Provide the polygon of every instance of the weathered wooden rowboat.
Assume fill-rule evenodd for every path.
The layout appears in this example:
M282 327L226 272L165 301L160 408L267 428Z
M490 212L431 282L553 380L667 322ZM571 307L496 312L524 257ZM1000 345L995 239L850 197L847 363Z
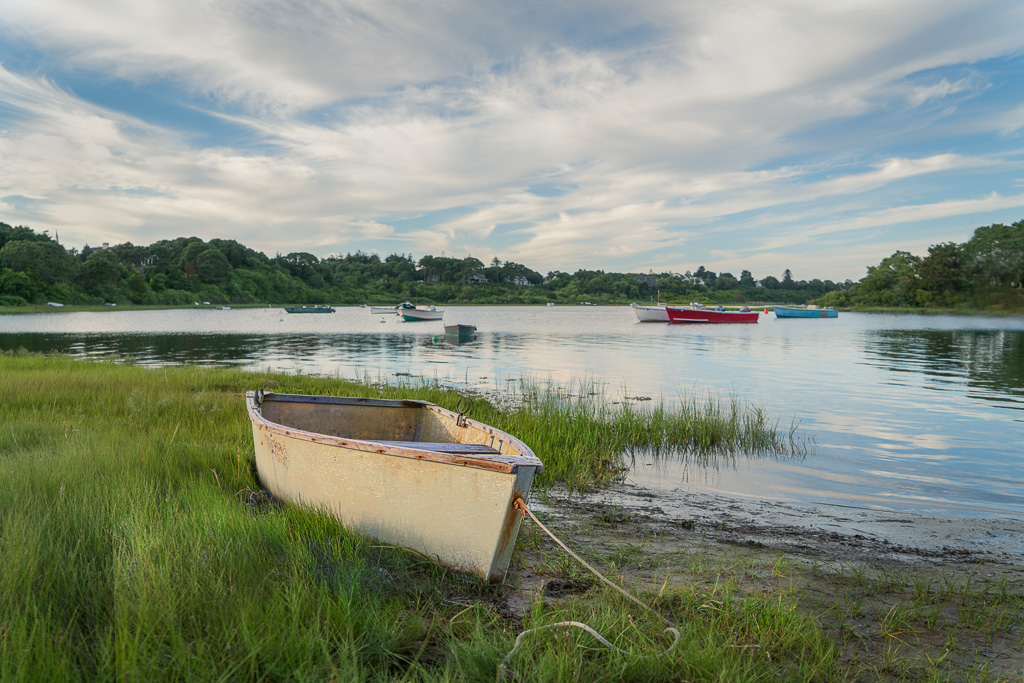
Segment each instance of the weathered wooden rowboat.
M428 402L265 393L252 390L246 394L247 409L253 427L256 467L263 485L277 498L328 511L349 527L381 541L414 549L449 567L470 572L494 583L504 580L522 517L513 505L518 497L527 500L535 477L543 465L527 446L511 435Z

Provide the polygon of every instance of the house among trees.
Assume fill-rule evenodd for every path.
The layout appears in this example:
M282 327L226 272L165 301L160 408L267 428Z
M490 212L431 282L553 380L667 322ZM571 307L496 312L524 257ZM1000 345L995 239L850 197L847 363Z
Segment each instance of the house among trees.
M649 288L654 288L656 284L656 278L653 276L645 276L641 275L636 277L636 281L645 284Z
M687 284L705 286L705 281L703 278L695 276L688 272L685 274L676 274L676 277L680 278L683 282Z

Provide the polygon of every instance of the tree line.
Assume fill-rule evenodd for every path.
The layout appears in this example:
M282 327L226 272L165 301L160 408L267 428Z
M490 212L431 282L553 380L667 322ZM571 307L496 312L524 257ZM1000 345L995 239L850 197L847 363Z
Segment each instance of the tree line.
M946 242L929 247L927 256L920 257L905 251L898 251L867 269L867 275L847 290L830 292L820 299L822 305L858 308L878 307L889 308L971 308L1024 310L1024 220L1009 225L994 224L977 228L966 243Z
M383 258L360 251L320 259L310 253L297 252L271 257L231 240L181 237L138 247L129 242L111 246L66 249L47 233L0 223L0 305L15 306L52 302L83 305L120 304L157 305L189 305L196 301L220 304L343 304L416 302L421 303L614 303L698 300L711 303L815 303L840 306L954 306L975 301L978 291L1020 286L1024 259L1024 221L1009 226L995 225L977 229L971 241L963 245L949 243L933 246L923 259L901 251L868 269L868 275L858 283L795 279L788 268L777 278L771 275L756 279L750 271L716 273L702 267L687 273L614 273L601 270L550 271L544 275L524 265L494 258L488 265L473 257L390 255Z

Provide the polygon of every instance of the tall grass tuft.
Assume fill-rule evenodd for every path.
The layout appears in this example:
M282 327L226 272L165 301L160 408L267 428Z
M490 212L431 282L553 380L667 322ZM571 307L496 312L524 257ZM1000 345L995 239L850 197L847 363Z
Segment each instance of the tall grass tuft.
M503 428L526 441L544 461L545 475L541 482L559 482L575 488L587 488L604 485L619 478L627 471L631 457L640 452L651 452L657 456L684 455L704 460L734 457L741 454L779 456L799 455L806 452L806 440L797 436L795 426L783 432L770 420L763 409L735 398L725 401L712 397L683 396L669 408L662 400L650 407L645 401L626 400L616 404L593 382L579 381L569 388L524 379L513 407L492 417Z

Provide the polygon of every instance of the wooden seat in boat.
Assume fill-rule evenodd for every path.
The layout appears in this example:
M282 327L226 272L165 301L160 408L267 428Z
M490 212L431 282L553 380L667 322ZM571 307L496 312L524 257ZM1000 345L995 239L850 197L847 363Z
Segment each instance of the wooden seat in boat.
M433 442L405 441L375 441L375 443L385 445L419 449L442 453L457 454L497 454L498 450L485 444L468 444Z

